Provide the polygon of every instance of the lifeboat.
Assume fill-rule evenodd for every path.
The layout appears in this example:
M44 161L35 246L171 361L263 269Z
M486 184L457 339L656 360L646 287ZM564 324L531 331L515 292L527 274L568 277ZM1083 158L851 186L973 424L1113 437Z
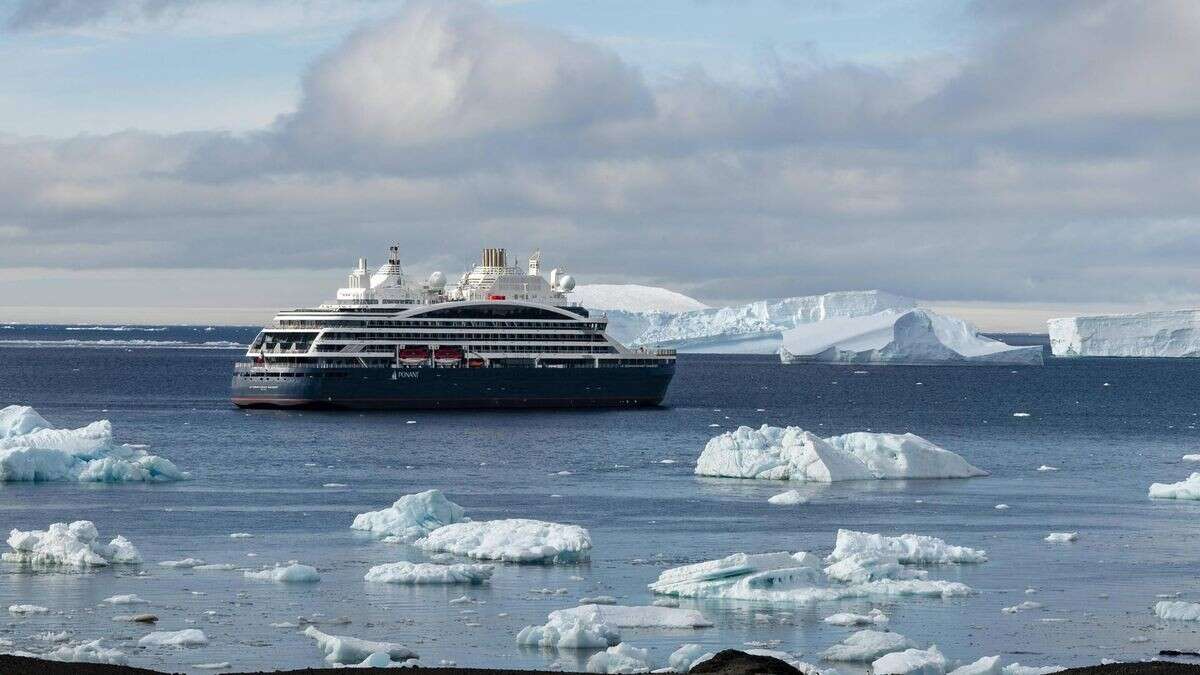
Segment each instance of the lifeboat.
M440 347L434 351L434 360L437 365L442 366L458 365L463 359L463 353L461 349L448 347Z
M430 350L426 347L405 347L397 350L397 360L401 365L414 366L426 365L430 357Z

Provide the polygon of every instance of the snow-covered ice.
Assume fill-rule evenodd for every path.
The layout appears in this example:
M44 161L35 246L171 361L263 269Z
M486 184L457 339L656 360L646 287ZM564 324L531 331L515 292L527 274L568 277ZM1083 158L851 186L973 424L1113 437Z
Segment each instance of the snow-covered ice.
M188 569L202 566L206 564L204 560L189 557L184 559L176 560L168 560L159 562L158 565L164 567L173 568Z
M914 434L900 434L857 432L823 439L798 427L776 427L763 424L759 429L743 426L710 439L698 459L695 474L709 476L825 482L878 479L963 478L988 475L984 471L970 464L962 457Z
M983 657L973 662L966 664L960 666L951 671L949 675L1001 675L1002 670L1000 666L1000 656L991 656Z
M156 482L182 480L189 477L169 460L148 453L141 447L119 444L114 441L111 423L105 419L77 429L56 429L31 407L11 405L0 409L0 481Z
M1200 473L1193 473L1186 479L1176 483L1152 483L1149 489L1149 498L1154 499L1200 500Z
M1200 604L1181 601L1160 601L1154 605L1154 614L1160 618L1167 620L1192 621L1200 621Z
M848 636L841 642L828 648L821 653L822 658L829 661L839 661L864 662L873 661L886 654L916 647L916 645L902 635L892 632L869 630L861 630Z
M292 562L286 565L280 565L256 571L244 571L245 578L288 583L308 583L320 581L320 576L315 568L307 565Z
M446 552L481 559L528 563L546 562L569 563L587 559L592 545L590 535L584 527L527 519L507 519L503 520L461 522L440 527L417 541L415 545L425 550Z
M1002 675L1047 675L1065 670L1063 666L1056 665L1046 666L1022 666L1019 662L1004 666L1001 670Z
M23 615L44 614L48 612L48 608L42 606L30 604L15 604L8 606L8 613L16 615Z
M64 645L42 655L41 658L64 662L82 662L126 666L128 662L126 654L118 649L105 647L100 639L76 645Z
M1048 323L1052 353L1057 356L1112 357L1185 357L1200 356L1200 310L1170 310L1130 314L1084 316L1050 319Z
M148 604L148 601L147 601L136 594L118 594L104 599L103 602L113 605L125 605Z
M702 628L714 625L699 610L656 606L633 606L609 604L586 604L575 607L553 611L548 617L550 621L576 619L592 623L604 623L619 629L624 628Z
M829 557L829 561L841 560L856 554L869 554L895 557L900 563L910 564L982 563L988 561L984 550L948 544L943 540L935 537L912 534L889 536L842 529L838 531L834 552Z
M890 309L863 316L831 318L816 322L800 324L783 332L779 356L784 363L820 362L915 364L1042 364L1042 346L1014 346L979 335L978 329L967 321L938 314L929 309Z
M635 647L628 643L622 642L590 657L586 664L586 672L593 673L626 674L649 672L652 668L648 650Z
M797 490L790 490L774 495L766 500L773 505L797 505L807 503L808 500Z
M887 654L875 660L872 664L872 672L876 675L941 675L945 673L947 660L936 646L931 646L925 650L911 648L906 650Z
M621 642L620 633L616 627L604 622L600 614L596 612L588 612L576 614L568 614L557 611L550 614L546 623L538 626L526 626L518 634L516 640L518 644L541 647L547 649L603 649Z
M1044 539L1044 541L1052 543L1070 543L1076 541L1078 538L1078 532L1055 532L1047 535Z
M318 647L325 655L327 662L338 664L357 664L377 653L385 653L391 661L404 661L417 658L417 654L403 645L395 643L370 641L352 637L329 635L310 625L304 630L304 635L316 640Z
M493 565L483 564L456 564L416 563L403 561L379 565L370 568L364 577L365 581L385 583L417 585L422 584L480 584L490 579L494 570Z
M1181 460L1187 462L1200 462L1200 454L1186 454L1182 456Z
M144 636L137 641L139 646L164 646L185 647L200 646L208 644L208 638L202 630L191 628L177 631L154 631Z
M1027 600L1015 605L1002 608L1000 612L1005 613L1012 614L1024 611L1039 609L1044 606L1040 603Z
M889 621L889 617L876 607L866 614L843 612L834 614L823 619L824 623L841 626L886 625Z
M411 543L437 529L446 525L467 521L464 508L446 498L440 490L433 489L418 493L401 496L392 506L381 510L363 513L356 516L351 526L352 529L368 531L383 535L397 537L402 543Z
M45 530L24 531L13 529L6 541L12 550L3 554L2 559L6 561L41 566L73 566L77 567L104 566L111 564L137 564L142 562L142 556L129 540L119 535L106 544L101 543L97 529L91 521L82 520L69 523L53 523Z

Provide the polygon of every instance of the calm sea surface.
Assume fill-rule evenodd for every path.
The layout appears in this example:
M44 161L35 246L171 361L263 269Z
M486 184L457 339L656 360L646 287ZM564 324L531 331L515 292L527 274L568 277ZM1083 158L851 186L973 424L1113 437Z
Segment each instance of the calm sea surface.
M315 616L329 633L405 643L427 664L579 668L587 656L520 649L514 641L519 629L584 596L613 595L625 604L649 604L654 598L644 587L665 567L743 552L831 550L838 527L890 534L921 533L988 550L989 563L932 569L932 577L961 580L979 591L968 598L863 601L788 607L690 601L717 625L702 630L623 630L623 638L662 659L683 642L698 642L716 648L766 642L809 659L850 632L820 622L832 612L881 608L892 617L890 628L959 660L994 654L1035 666L1149 658L1162 649L1200 650L1199 624L1159 622L1150 611L1160 593L1200 602L1200 504L1149 501L1149 483L1181 481L1192 472L1180 456L1200 451L1200 361L1085 361L1019 368L782 366L772 357L681 356L668 400L662 409L609 411L383 413L239 411L226 401L230 367L254 329L77 330L0 326L0 404L31 404L58 427L110 419L121 442L144 443L194 475L188 482L154 485L7 484L0 486L0 528L39 529L54 521L93 519L105 538L124 533L143 551L147 564L81 573L39 573L0 563L0 605L34 602L55 613L4 623L0 635L22 649L46 650L39 634L68 630L74 641L102 638L129 653L133 665L182 670L199 663L228 661L241 670L309 666L322 663L314 642L294 629L270 625ZM389 561L426 559L418 550L380 543L348 528L354 515L428 488L439 488L476 518L525 517L581 524L590 529L595 547L590 563L571 566L499 566L491 584L479 587L406 587L363 582L368 567ZM917 432L992 473L979 479L845 483L823 486L696 478L691 469L706 441L721 430L764 424L801 426L825 435L858 430ZM249 580L234 572L172 570L154 563L186 557L250 566L296 559L321 570L320 583L288 585ZM160 631L199 626L211 639L207 647L139 649L135 641L151 628L111 621L131 609L158 614ZM812 500L795 508L770 506L767 497L796 486ZM135 592L152 604L136 608L104 606L104 597ZM1078 543L1058 546L1041 541L1051 531L1078 531ZM1030 598L1045 608L1008 615L1000 610ZM449 604L464 593L478 602Z

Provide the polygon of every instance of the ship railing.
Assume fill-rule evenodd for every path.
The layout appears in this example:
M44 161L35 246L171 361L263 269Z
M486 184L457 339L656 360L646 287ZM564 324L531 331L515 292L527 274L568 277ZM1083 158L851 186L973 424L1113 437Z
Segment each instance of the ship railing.
M644 347L640 347L634 350L636 353L654 356L677 356L677 350L670 348Z

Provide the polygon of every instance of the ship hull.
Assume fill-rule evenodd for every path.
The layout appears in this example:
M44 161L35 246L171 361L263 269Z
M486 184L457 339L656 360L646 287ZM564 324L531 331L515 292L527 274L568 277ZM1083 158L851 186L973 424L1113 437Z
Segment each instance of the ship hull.
M231 401L240 407L392 409L536 408L633 407L660 405L675 371L672 364L656 367L571 368L354 368L343 369L294 367L282 372L274 368L269 375L253 371L234 373L231 389Z

